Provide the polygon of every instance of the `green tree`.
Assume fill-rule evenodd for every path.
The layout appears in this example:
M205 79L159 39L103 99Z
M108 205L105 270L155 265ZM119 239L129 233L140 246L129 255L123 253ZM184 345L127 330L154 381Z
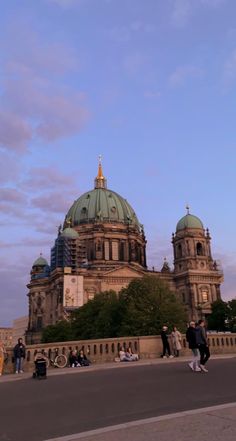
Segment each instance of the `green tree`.
M229 315L228 318L228 322L229 330L232 332L236 332L236 299L234 299L228 302Z
M175 324L180 330L184 330L187 320L187 314L183 305L174 293L170 291L166 284L156 277L154 276L146 276L141 279L136 279L131 282L128 287L122 290L119 297L122 305L123 316L119 332L119 336L125 336L152 335L159 334L164 323L167 324L171 329Z
M228 303L223 301L224 300L218 300L212 303L212 312L208 319L208 328L211 330L221 331L225 331L227 328L227 323L229 319L229 315L230 311L229 308Z
M73 340L73 335L72 330L71 323L65 320L61 321L60 320L57 324L48 326L43 330L42 341L43 343L58 342L68 341Z
M88 301L85 305L74 312L72 316L72 324L73 334L76 339L108 338L117 337L118 331L122 317L122 306L117 295L114 291L107 291L96 295L93 299Z

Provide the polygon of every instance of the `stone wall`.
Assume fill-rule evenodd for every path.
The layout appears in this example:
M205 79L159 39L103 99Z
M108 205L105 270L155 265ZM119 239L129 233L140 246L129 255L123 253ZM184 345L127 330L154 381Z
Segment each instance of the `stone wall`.
M34 367L34 358L36 353L40 351L48 355L50 359L54 359L56 354L65 354L67 357L71 349L79 349L83 348L88 357L92 363L104 363L113 361L117 358L120 346L131 347L134 353L138 353L141 359L150 359L160 357L162 352L162 344L160 336L144 336L142 337L126 337L111 339L102 339L79 341L75 341L50 344L40 344L27 346L26 351L27 354L24 366L24 371L27 372L33 371ZM210 348L211 354L236 354L236 334L223 334L218 333L214 334L209 334L208 340ZM4 373L14 373L14 364L12 360L13 354L12 348L7 349L8 356L4 366ZM182 349L179 356L191 355L186 340L185 335L182 335Z

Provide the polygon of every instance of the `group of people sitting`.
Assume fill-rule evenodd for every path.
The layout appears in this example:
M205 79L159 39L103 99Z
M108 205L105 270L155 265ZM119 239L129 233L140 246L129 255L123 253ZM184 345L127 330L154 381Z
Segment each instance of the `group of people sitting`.
M119 354L119 358L121 362L122 362L138 361L139 359L139 355L132 352L132 348L130 347L129 346L126 350L123 346L120 349Z
M71 350L69 356L69 363L70 367L75 368L75 367L88 366L92 363L91 362L87 357L85 354L83 349L82 349L78 351L76 350Z

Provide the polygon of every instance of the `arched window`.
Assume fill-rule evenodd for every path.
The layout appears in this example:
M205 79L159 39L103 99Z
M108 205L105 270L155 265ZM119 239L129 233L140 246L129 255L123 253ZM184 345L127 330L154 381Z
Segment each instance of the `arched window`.
M202 243L198 242L196 246L196 249L197 255L202 255L204 254L203 250L203 246Z
M177 249L177 258L181 258L182 256L182 248L181 244L178 244Z

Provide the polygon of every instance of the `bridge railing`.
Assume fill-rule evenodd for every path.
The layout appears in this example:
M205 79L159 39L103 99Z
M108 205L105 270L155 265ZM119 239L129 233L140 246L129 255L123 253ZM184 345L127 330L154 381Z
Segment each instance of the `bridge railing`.
M141 336L137 337L124 337L109 339L101 339L74 341L54 343L30 345L26 347L26 358L24 364L24 371L33 371L34 367L34 359L37 352L44 352L49 358L54 359L56 354L63 354L68 357L71 350L78 350L83 349L85 353L92 363L103 363L115 361L115 358L118 357L120 346L126 348L131 347L133 352L139 354L141 359L148 359L160 357L162 352L162 344L160 336ZM224 334L217 333L213 334L209 334L208 340L210 348L211 354L236 354L236 334ZM7 348L7 359L4 366L4 373L14 373L13 348ZM182 335L182 348L180 352L180 356L190 355L185 335ZM169 338L170 343L171 345L171 338Z

